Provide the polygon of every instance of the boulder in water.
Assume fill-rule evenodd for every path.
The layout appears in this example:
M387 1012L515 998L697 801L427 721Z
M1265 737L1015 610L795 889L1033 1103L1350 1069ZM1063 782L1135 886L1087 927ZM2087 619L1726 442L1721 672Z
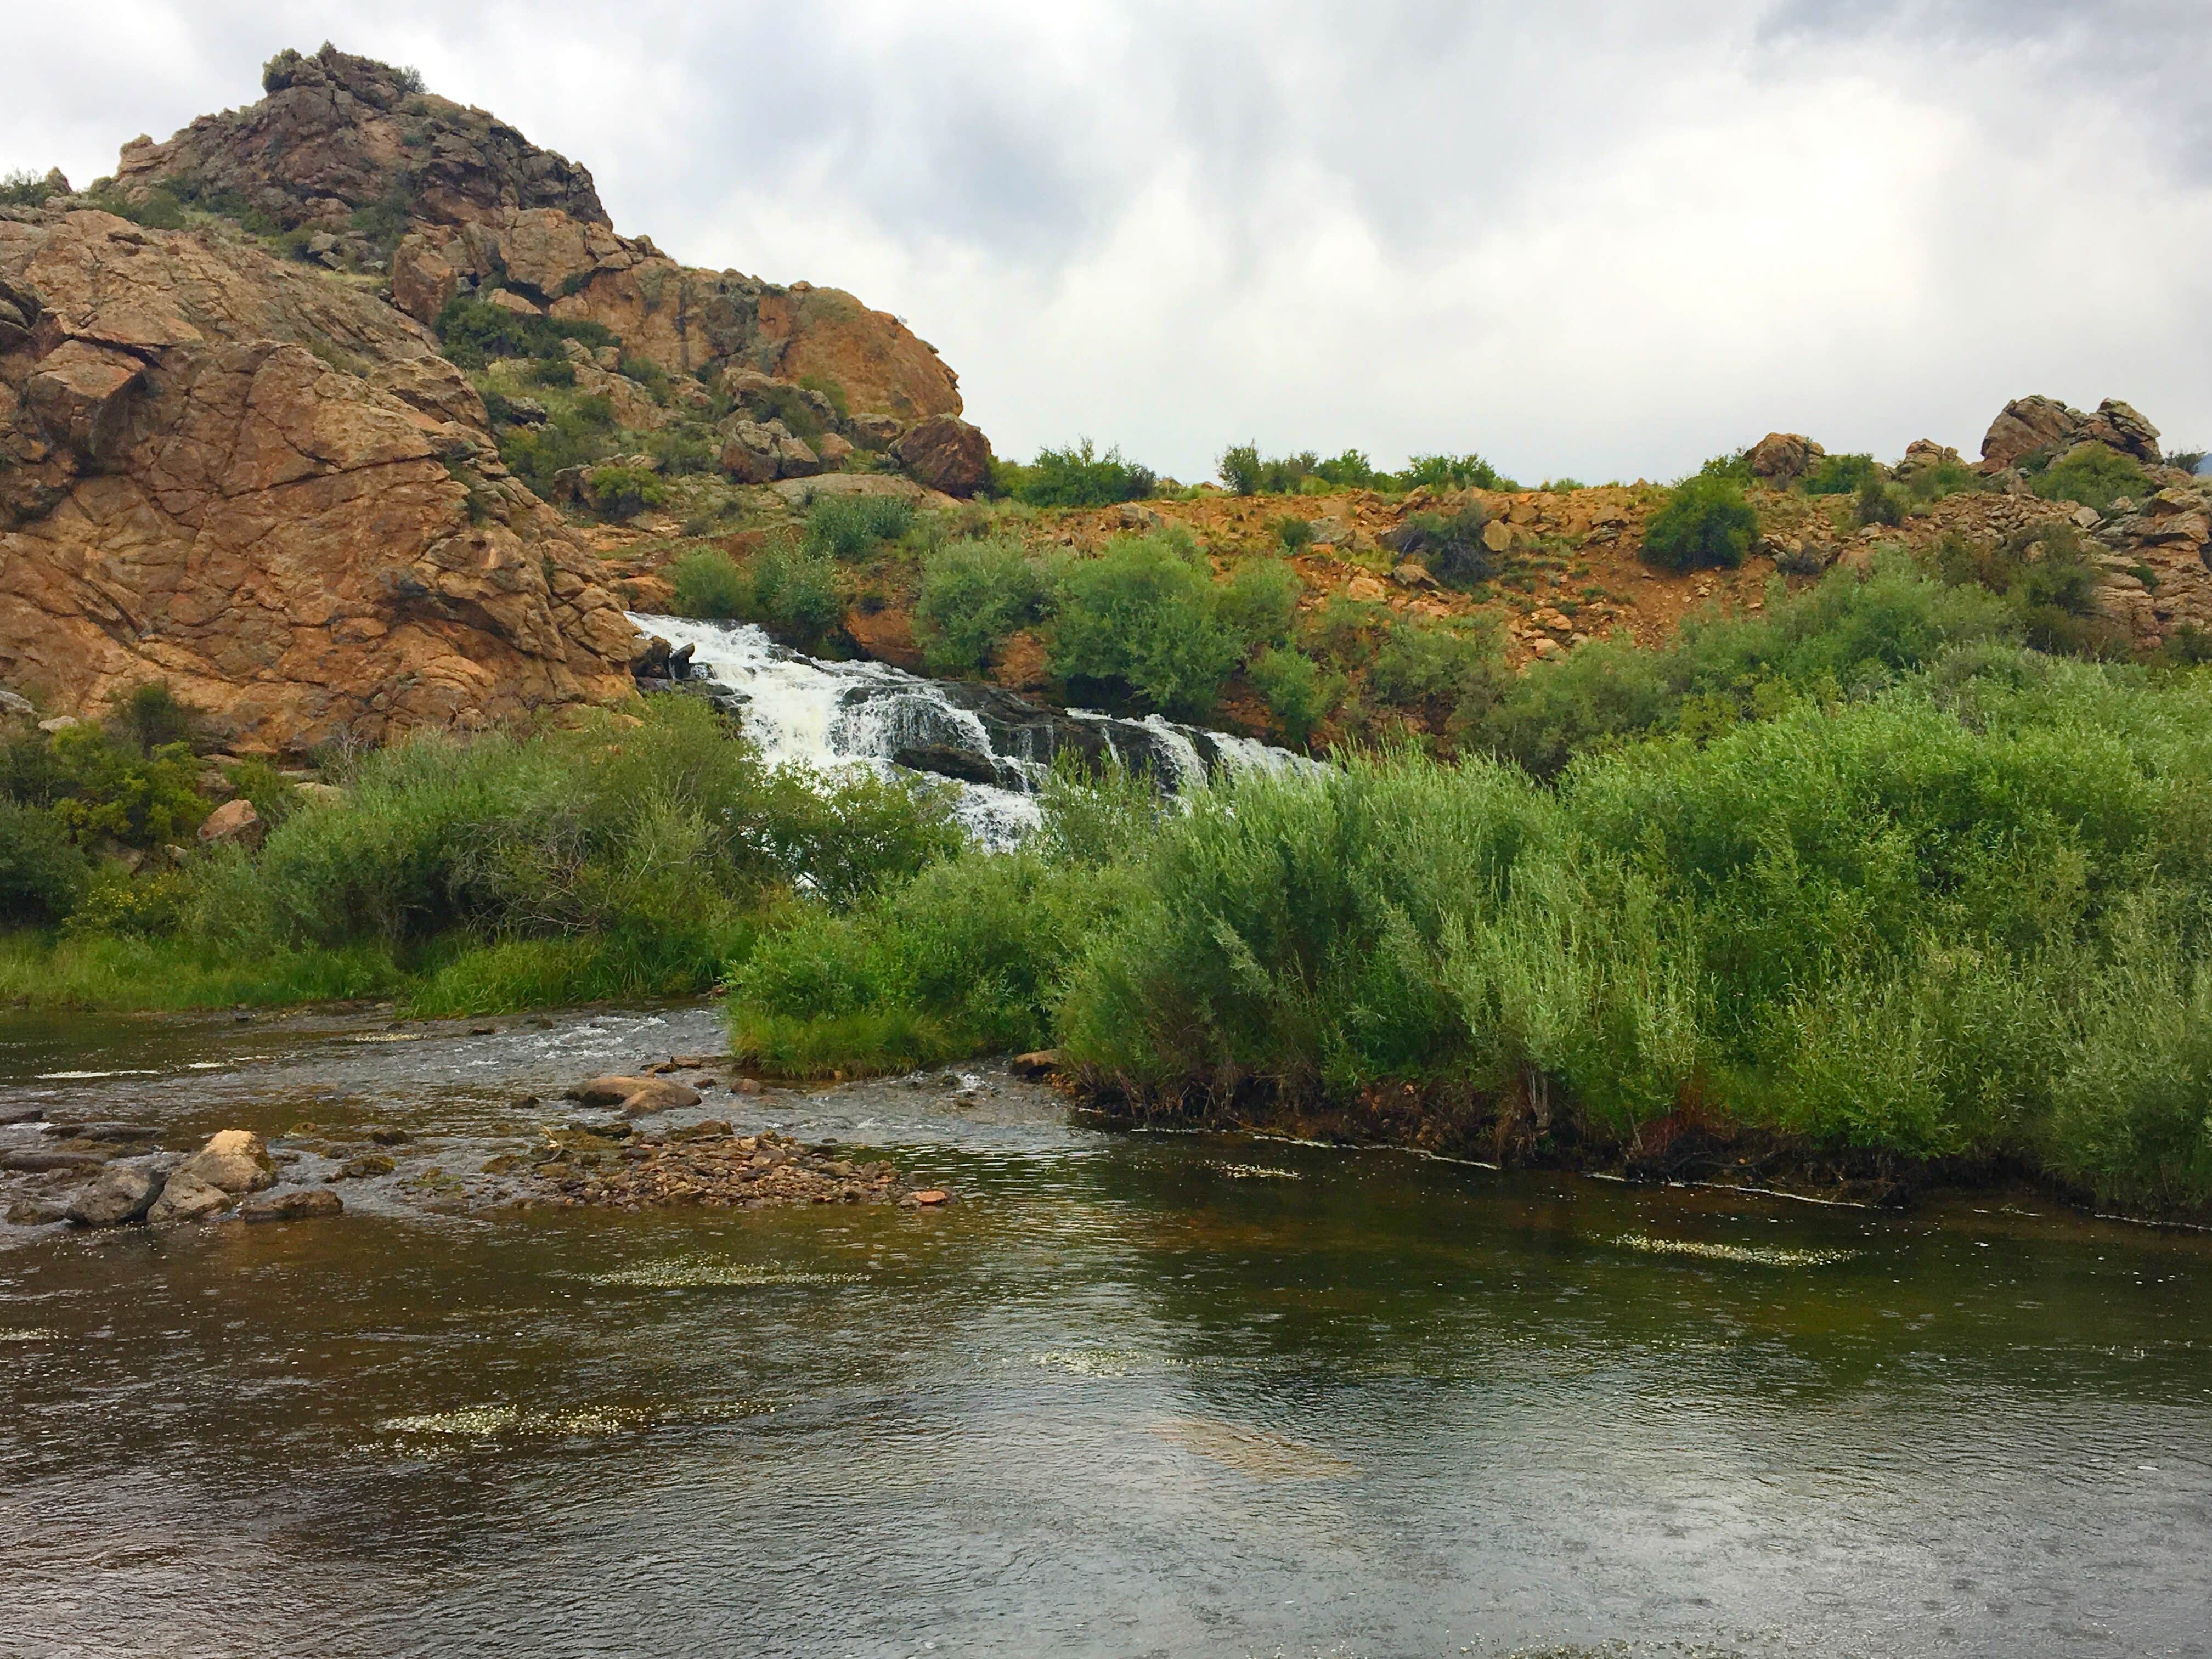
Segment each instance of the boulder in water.
M275 1183L265 1146L258 1135L242 1129L230 1129L213 1134L200 1151L185 1160L174 1174L192 1176L229 1194L237 1195L264 1189Z
M246 1203L240 1210L240 1218L249 1224L336 1216L343 1212L343 1205L338 1195L326 1188L292 1188L267 1193Z
M79 1225L97 1228L118 1225L143 1218L161 1193L165 1183L161 1171L142 1167L118 1166L107 1170L70 1202L66 1212L67 1219Z
M159 1197L148 1210L146 1218L151 1225L164 1225L203 1219L228 1207L235 1201L234 1195L181 1167L167 1182Z

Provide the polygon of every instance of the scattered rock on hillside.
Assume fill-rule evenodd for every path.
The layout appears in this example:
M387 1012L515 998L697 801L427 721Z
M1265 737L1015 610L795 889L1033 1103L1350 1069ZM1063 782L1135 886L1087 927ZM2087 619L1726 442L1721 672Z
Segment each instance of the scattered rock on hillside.
M1746 462L1751 471L1763 481L1779 488L1807 475L1827 453L1820 444L1802 434L1772 432L1761 440L1746 454Z
M910 428L891 447L891 456L926 488L964 499L991 482L991 441L975 428L947 414Z
M233 843L251 848L258 846L265 836L265 825L251 801L241 797L228 801L210 813L198 832L201 843L210 846Z

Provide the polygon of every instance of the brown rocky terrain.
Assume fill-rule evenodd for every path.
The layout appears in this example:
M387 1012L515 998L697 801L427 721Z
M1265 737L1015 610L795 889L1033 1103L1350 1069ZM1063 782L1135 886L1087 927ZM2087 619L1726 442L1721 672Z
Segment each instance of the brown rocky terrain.
M207 233L151 230L94 210L26 212L0 222L0 290L19 325L0 343L0 680L67 711L95 711L115 694L158 678L209 714L210 733L236 750L301 750L336 737L375 741L420 726L482 726L538 706L625 696L633 635L583 542L500 465L477 395L417 325L356 289Z
M535 145L489 113L426 92L411 73L325 46L313 55L283 52L264 69L264 99L244 109L202 117L163 143L143 135L124 146L114 184L125 200L143 203L155 190L264 215L285 229L306 226L339 234L353 230L355 214L383 206L408 219L445 224L473 222L519 209L556 209L586 223L609 223L587 169Z
M235 752L301 752L335 738L377 743L417 726L482 726L538 708L629 697L635 638L588 544L500 459L501 438L530 422L530 400L501 405L502 426L428 325L456 294L515 314L604 327L617 346L568 349L579 395L602 398L628 434L703 417L712 399L702 381L727 381L719 445L765 478L804 477L878 457L919 421L951 431L912 468L971 490L988 476L988 445L963 422L954 374L902 325L838 290L687 269L612 229L587 172L483 112L424 92L411 73L325 48L271 59L259 103L200 119L167 142L127 144L116 177L76 198L57 175L44 207L0 209L0 681L58 713L95 714L116 695L157 678L208 716L208 736ZM574 469L563 497L587 515L597 497Z

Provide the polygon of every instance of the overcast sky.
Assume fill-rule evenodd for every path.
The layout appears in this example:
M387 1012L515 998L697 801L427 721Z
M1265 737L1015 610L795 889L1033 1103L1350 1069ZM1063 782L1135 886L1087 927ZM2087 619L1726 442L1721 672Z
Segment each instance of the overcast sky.
M1393 465L1410 452L1480 450L1520 477L1670 477L1778 427L1891 458L1923 435L1972 453L2006 398L2039 391L2081 405L2125 397L2179 445L2212 445L2212 8L2203 0L1358 0L767 3L427 3L422 0L82 0L12 14L0 170L60 164L80 185L112 169L121 142L258 97L258 64L282 46L339 46L421 68L433 90L486 107L592 170L617 226L688 262L846 288L905 319L960 372L969 413L1010 456L1086 434L1188 479L1206 475L1224 444L1251 437L1270 450L1357 447Z

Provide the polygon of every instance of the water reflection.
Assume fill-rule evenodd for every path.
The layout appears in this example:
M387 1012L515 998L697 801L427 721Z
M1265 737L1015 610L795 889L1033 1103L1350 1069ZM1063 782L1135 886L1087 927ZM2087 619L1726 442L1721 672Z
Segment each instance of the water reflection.
M1049 1096L994 1077L988 1092L884 1084L771 1103L793 1133L877 1146L963 1195L944 1213L840 1207L756 1214L354 1214L334 1224L64 1240L0 1254L0 1584L13 1652L781 1654L1503 1653L1522 1645L1687 1643L1731 1653L2203 1652L2212 1354L2203 1242L1976 1200L1900 1218L1698 1191L1655 1191L1278 1144L1108 1135L1070 1122ZM579 1068L709 1041L711 1012L682 1009L372 1045L375 1018L267 1029L214 1070L184 1069L239 1038L207 1023L46 1036L0 1048L20 1070L149 1068L148 1078L26 1081L82 1106L208 1127L240 1113L274 1130L315 1108L460 1137Z

